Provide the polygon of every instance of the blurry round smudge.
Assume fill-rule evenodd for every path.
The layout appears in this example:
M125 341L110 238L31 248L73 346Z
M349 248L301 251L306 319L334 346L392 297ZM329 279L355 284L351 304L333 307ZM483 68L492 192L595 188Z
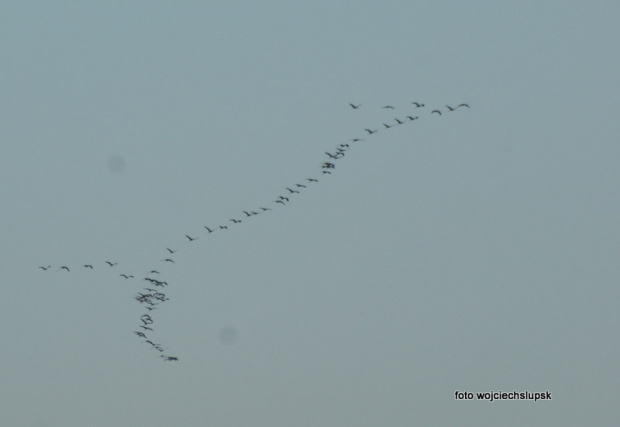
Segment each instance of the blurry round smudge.
M109 170L114 173L122 173L125 169L126 166L124 158L121 156L116 154L110 156L107 161L107 165Z
M234 344L238 339L238 333L235 328L229 327L228 326L221 329L219 334L219 338L221 342L221 343L225 344L230 345Z

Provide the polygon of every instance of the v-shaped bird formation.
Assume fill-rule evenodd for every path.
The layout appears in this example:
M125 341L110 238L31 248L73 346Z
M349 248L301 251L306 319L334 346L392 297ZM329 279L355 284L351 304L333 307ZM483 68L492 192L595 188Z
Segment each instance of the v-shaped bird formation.
M169 355L163 345L152 340L151 335L154 331L155 320L152 312L169 299L163 291L169 284L155 267L139 278L135 275L128 272L122 272L117 276L125 280L136 280L142 282L148 282L134 297L145 311L139 318L137 329L132 332L152 349L164 361L179 361L178 357ZM320 182L319 177L306 177L301 180L283 188L284 195L280 194L270 201L267 207L260 206L253 209L243 210L238 217L231 218L224 222L217 224L202 225L207 234L199 236L186 234L187 244L195 245L197 241L215 232L219 233L227 231L229 227L266 213L277 207L286 206L292 199ZM370 126L361 130L368 137L398 126L405 126L418 120L420 116L413 113L421 109L423 115L426 110L424 103L415 101L408 105L414 111L405 111L402 117L395 117L391 123L382 123L378 126ZM325 152L327 159L320 164L320 177L332 174L336 167L336 163L342 159L353 144L365 141L363 137L353 136L345 143L340 143L330 152ZM99 263L83 264L81 268L94 271L100 266L104 268L118 268L119 263L107 260ZM175 264L173 256L181 250L165 247L162 251L164 257L157 262ZM50 265L42 265L37 267L45 272L52 271L64 271L66 275L72 271L68 265L62 265L54 268ZM462 108L472 108L466 103L461 103L454 107L446 105L447 112L455 112ZM442 109L436 108L426 114L427 117L442 116ZM402 109L391 105L384 105L382 109L395 111ZM362 104L349 103L350 109L357 110L361 108Z

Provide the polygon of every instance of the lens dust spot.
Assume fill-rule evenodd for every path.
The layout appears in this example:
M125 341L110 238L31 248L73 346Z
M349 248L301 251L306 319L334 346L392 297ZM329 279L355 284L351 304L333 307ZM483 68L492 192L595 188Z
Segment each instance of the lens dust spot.
M107 166L110 171L114 173L122 173L125 169L126 166L125 161L123 157L117 154L110 156L107 161Z
M231 345L235 343L238 339L238 334L237 330L231 327L228 326L221 329L219 334L219 338L220 342L227 345Z

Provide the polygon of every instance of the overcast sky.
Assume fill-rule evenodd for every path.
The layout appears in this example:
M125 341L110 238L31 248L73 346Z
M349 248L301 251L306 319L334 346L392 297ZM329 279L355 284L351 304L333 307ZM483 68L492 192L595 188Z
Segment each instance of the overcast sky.
M0 312L0 421L6 426L327 426L502 425L609 425L618 418L620 229L619 4L613 1L337 1L269 1L133 2L19 1L0 4L0 255L3 267ZM167 300L150 313L153 331L143 330L162 352L135 335L146 308L133 298L147 286L144 276L164 281ZM456 391L551 391L553 400L484 402L454 400ZM321 172L324 161L334 162L329 175ZM346 154L329 160L341 143ZM470 104L451 112L447 106Z

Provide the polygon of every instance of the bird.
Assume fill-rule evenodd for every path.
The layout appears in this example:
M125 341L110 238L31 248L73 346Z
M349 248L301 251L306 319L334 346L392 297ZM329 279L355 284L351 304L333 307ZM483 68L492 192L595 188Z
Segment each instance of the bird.
M283 205L285 205L285 202L282 200L277 200L273 202L275 203L279 203Z
M199 238L193 238L188 235L186 235L184 236L188 238L190 242L197 240Z
M39 266L38 268L44 270L44 271L48 270L51 266L48 265L47 267L43 266Z
M386 129L393 127L384 123L383 124Z
M325 174L331 174L331 171L323 170L322 173Z
M288 201L286 202L290 201L288 197L280 196L279 195L279 199L284 200Z
M296 184L297 187L302 188L307 188L305 185L301 184Z
M324 153L327 154L330 158L334 159L338 159L339 157L339 156L331 154L327 152Z
M318 182L318 180L316 179L311 178L307 178L307 181L310 182Z
M118 262L113 263L109 261L106 261L107 264L111 267L112 267L118 264Z
M169 248L166 248L167 250L170 254L174 254L175 253L179 251L177 250L173 250Z
M178 357L170 356L166 356L162 355L162 356L164 359L164 361L178 361Z
M410 116L405 116L411 121L418 119L418 116L414 117Z
M219 226L220 229L227 230L228 229L227 226Z
M457 109L455 108L450 107L452 106L447 105L446 106L449 110L450 111L454 111Z
M93 269L93 266L89 264L87 264L83 265L84 268L88 268Z
M441 115L441 112L438 110L434 110L430 113L433 114L431 113L436 113L440 115Z
M349 105L350 105L352 109L357 109L363 104L354 105L353 103L349 103Z
M386 106L381 107L384 109L395 109L394 107L390 105L386 105Z
M403 122L397 118L395 118L395 120L399 125L405 123Z
M146 335L142 332L138 331L134 331L134 335L135 334L138 336L146 339Z
M70 272L69 268L66 266L62 266L58 269L64 269L68 272Z
M363 139L359 138L353 138L351 139L350 140L350 141L355 142L363 141Z
M203 227L210 233L211 233L215 230L213 230L206 226Z
M367 131L369 134L373 134L377 132L377 130L374 130L368 129L367 128L363 130Z
M159 272L155 270L151 270L150 272L149 270L149 273L154 274L160 274Z
M259 208L263 210L264 211L268 211L272 209L261 207Z
M167 258L163 260L162 261L162 262L166 262L175 263L174 260L170 259L171 258Z
M243 222L241 220L233 219L229 219L229 221L232 221L234 223L239 223Z
M425 105L426 104L421 104L417 102L412 102L412 104L416 106L416 108L424 107Z
M124 277L126 279L130 278L134 278L134 276L132 275L120 274L120 276Z
M470 108L470 106L468 104L464 103L463 103L459 105L455 108L464 107Z
M139 327L145 329L143 330L148 330L153 331L153 329L149 327L143 325L139 325Z
M291 188L286 187L287 190L292 194L296 193L300 193L299 191L290 189Z
M249 217L253 215L248 212L244 210L243 212L245 213L247 217Z

